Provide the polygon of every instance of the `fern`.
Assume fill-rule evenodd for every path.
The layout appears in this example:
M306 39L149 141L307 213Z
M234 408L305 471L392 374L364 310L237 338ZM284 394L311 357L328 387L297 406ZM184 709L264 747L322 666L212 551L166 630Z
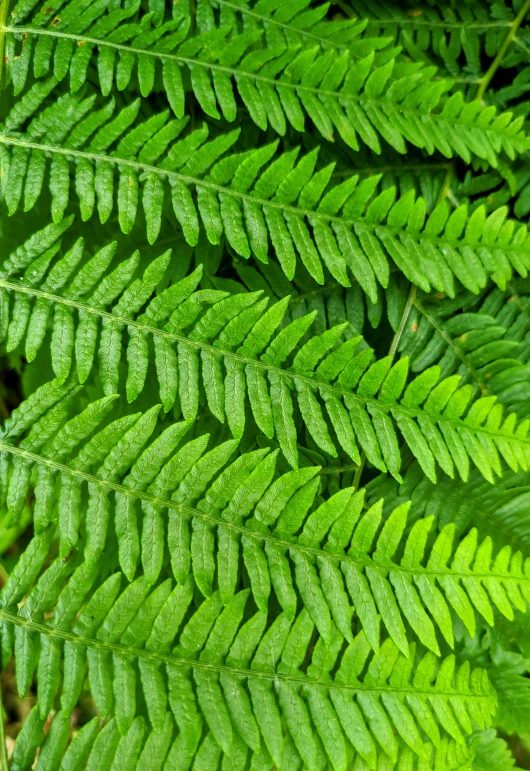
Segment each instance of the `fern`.
M428 305L420 300L415 302L415 312L411 313L409 328L401 338L400 351L411 356L411 367L414 372L420 372L435 362L442 366L442 374L446 376L457 372L463 376L463 382L469 381L475 384L482 394L495 394L501 402L519 414L526 415L528 408L530 370L527 361L528 357L526 340L530 318L525 297L520 298L517 283L510 283L505 292L494 289L481 298L479 306L475 298L465 294L453 303L443 305L442 318L438 312L439 300L429 298ZM462 309L462 313L454 315L455 308Z
M90 724L90 740L74 740L67 753L68 763L83 761L90 752L87 768L96 767L107 753L123 767L137 760L144 731L150 728L167 753L176 721L181 731L169 752L167 764L182 763L182 754L193 755L200 740L202 718L209 729L196 755L211 753L219 759L221 750L241 768L249 752L261 753L279 768L286 768L282 719L293 734L289 753L302 758L309 768L316 768L322 752L336 769L347 769L346 736L370 768L376 768L377 746L390 760L411 763L417 755L431 768L431 756L456 769L465 757L462 734L470 732L471 720L486 726L495 704L485 671L464 665L457 670L452 655L439 663L431 653L422 654L415 669L389 639L375 656L361 631L340 654L342 636L336 631L328 645L319 640L308 662L306 655L314 624L304 610L293 619L281 614L266 631L267 615L259 611L242 624L248 592L240 592L224 607L216 594L194 612L177 635L193 594L190 584L173 587L168 580L151 592L143 579L138 579L120 592L120 576L117 572L99 587L77 620L72 619L72 597L79 607L94 578L84 566L79 566L61 591L57 577L72 570L59 561L50 566L27 599L32 609L17 615L7 610L19 595L15 577L3 590L1 615L10 646L28 653L20 663L18 687L24 693L36 667L40 702L28 719L35 733L40 732L63 669L66 681L61 694L61 710L54 719L60 724L77 700L84 675L85 660L101 714L112 719L97 740ZM64 748L65 729L57 728L58 738L50 731L42 751L59 758ZM148 722L136 716L136 693L139 687L148 706ZM56 602L54 615L47 623L39 621L47 604ZM33 545L34 560L43 552L43 542ZM431 742L422 742L418 728L426 730ZM40 636L40 656L30 653ZM39 597L40 587L46 586L46 604ZM19 755L28 749L17 744ZM315 720L316 734L309 724ZM168 693L162 684L167 677Z
M79 241L55 267L45 291L25 285L37 282L51 256L49 251L25 269L26 283L19 285L3 280L3 289L18 292L7 332L8 350L14 348L26 334L26 353L31 361L43 342L44 321L56 303L51 344L53 367L61 383L69 376L74 352L79 381L85 382L93 365L100 315L102 328L98 357L104 391L110 395L118 389L122 330L128 328L127 358L129 365L126 387L128 401L133 401L145 386L149 360L148 333L153 339L156 371L165 412L172 408L178 393L181 412L187 421L197 418L202 382L210 412L222 422L226 420L233 436L240 440L245 426L245 405L247 393L255 423L267 438L276 437L289 464L297 468L296 426L293 416L293 396L302 420L318 447L333 457L340 448L355 462L360 463L359 444L373 465L398 477L401 463L397 434L389 415L395 419L401 435L431 480L435 480L435 462L452 477L455 465L461 477L467 480L470 458L490 482L494 473L501 474L499 450L512 470L528 468L528 421L517 425L491 397L483 397L470 404L474 391L468 387L458 388L459 376L440 379L440 368L430 367L404 390L409 370L406 356L393 366L391 356L372 363L370 348L355 352L360 338L351 338L333 351L346 325L338 325L298 346L314 319L315 313L300 317L276 333L285 315L288 297L271 306L264 314L266 305L256 293L230 295L217 291L193 291L201 275L199 270L158 296L134 322L130 317L151 295L170 256L166 254L151 264L148 274L128 287L110 313L103 308L113 302L133 275L137 263L134 257L118 266L86 300L84 296L102 276L112 256L112 246L99 251L70 282L70 275L83 250ZM8 263L7 272L25 267L32 250L23 247ZM67 284L64 300L50 291L60 283ZM74 310L78 310L79 322L75 330ZM33 309L28 299L32 294L37 300ZM329 434L328 420L337 439Z
M528 607L530 600L529 240L527 226L530 0L410 2L279 0L110 0L0 0L0 399L0 768L29 771L500 771L526 765L523 748L528 718ZM32 706L15 728L9 718L26 698Z
M379 650L379 618L400 650L407 656L408 644L400 611L425 646L439 654L434 622L450 646L454 642L449 605L473 635L475 627L473 606L492 624L494 615L485 589L500 612L513 618L512 603L522 611L530 594L530 562L522 564L520 552L512 556L506 546L491 565L491 540L478 545L476 531L472 529L456 550L450 568L445 567L453 552L451 526L446 527L426 555L425 546L433 520L421 519L406 540L400 566L392 562L406 524L407 504L399 506L389 517L373 547L373 541L381 521L381 501L361 516L362 496L345 487L310 513L318 486L318 467L308 467L282 475L272 483L277 455L263 450L243 454L228 465L236 444L230 440L205 453L209 436L200 436L173 453L188 425L177 423L165 430L151 445L145 446L155 428L158 409L114 421L84 444L108 411L113 398L96 401L54 435L53 430L64 409L65 388L51 385L36 391L32 406L33 428L17 447L11 443L24 426L14 415L1 442L9 522L16 522L28 491L33 463L38 467L35 488L35 528L40 532L58 517L61 556L66 557L77 545L80 526L86 528L84 552L86 564L91 567L101 558L106 542L109 517L115 521L121 567L130 580L135 576L140 551L146 582L154 584L162 571L165 541L169 546L172 573L181 584L191 570L200 592L210 598L215 576L223 603L230 600L237 582L240 547L256 606L266 613L272 586L280 604L289 616L295 611L299 594L324 640L330 639L332 618L346 639L351 639L351 599L373 650ZM88 503L85 523L79 522L83 482L88 483ZM140 540L134 499L141 500L145 516ZM43 406L56 402L38 421ZM112 507L111 490L117 494Z
M471 151L496 166L496 154L502 149L511 156L528 145L520 132L520 121L510 122L509 114L494 119L494 110L477 122L479 103L466 105L458 92L449 100L442 99L451 86L451 81L432 81L433 68L394 66L394 58L372 71L374 49L381 45L377 38L363 42L363 59L351 63L348 49L337 56L330 47L322 53L305 38L303 48L278 40L259 48L263 31L258 23L227 39L232 25L215 26L213 18L201 34L187 39L186 17L177 16L154 31L134 23L118 27L138 10L135 5L103 15L97 4L79 15L73 3L67 12L48 21L41 8L34 25L5 29L24 38L23 48L17 59L13 43L9 58L14 63L12 76L17 94L24 88L31 60L34 37L44 39L39 48L36 42L36 77L49 73L52 55L54 76L60 81L70 71L70 88L75 92L83 85L93 48L103 49L97 64L102 94L110 94L117 51L121 57L116 73L118 89L127 89L136 59L141 96L149 96L155 81L157 59L161 64L164 88L176 118L184 117L184 84L181 70L189 70L192 91L207 116L233 121L238 113L234 96L234 82L252 120L263 130L269 124L278 133L284 136L288 122L296 131L304 131L304 114L308 115L324 138L332 141L335 130L352 149L359 149L359 140L379 151L378 133L399 152L406 152L405 140L432 153L436 149L449 157L455 154L468 158ZM15 20L27 16L25 0L12 11ZM55 54L54 38L59 40Z
M398 4L378 5L351 0L349 4L355 12L368 19L368 31L372 34L378 33L392 36L413 59L445 68L451 77L458 78L459 82L475 84L484 76L483 57L488 61L494 59L511 28L518 29L523 19L519 12L521 4L506 2L493 3L487 2L461 3L447 2L424 5L420 8L415 4L407 2Z
M68 203L70 187L69 166L75 158L75 185L83 219L91 218L97 201L100 219L105 222L112 213L115 195L115 166L118 171L117 205L121 231L129 234L137 218L140 193L138 174L146 175L141 193L149 243L156 241L161 227L165 190L169 183L174 213L189 244L197 244L200 220L211 243L218 243L222 234L239 255L267 261L269 237L285 274L292 279L297 265L297 253L311 276L319 283L324 283L323 265L342 286L349 286L351 273L375 302L377 281L385 287L389 279L389 257L408 279L427 292L431 286L453 297L455 277L474 293L491 277L503 288L514 268L526 276L528 265L526 227L506 220L506 210L501 208L486 218L483 208L468 217L465 206L451 214L445 205L438 206L425 223L425 204L410 194L396 201L392 188L374 198L368 206L377 178L368 179L357 186L357 175L325 191L334 165L314 171L318 149L302 157L296 164L298 149L276 156L277 143L244 154L227 154L237 140L237 130L208 141L206 125L168 148L169 141L182 131L185 121L167 123L167 112L156 115L129 131L141 105L136 100L113 117L113 102L82 118L95 105L92 99L65 96L32 121L27 134L31 139L44 138L44 143L5 136L3 140L5 172L5 197L9 212L14 213L24 197L24 210L31 210L41 194L48 154L52 158L49 171L54 219L61 220ZM15 106L7 118L6 127L14 132L56 81L41 83ZM65 141L66 147L54 145L58 138ZM117 142L116 153L104 155ZM86 150L88 139L101 124ZM191 194L193 189L197 194L197 207ZM66 107L70 119L63 118Z
M394 507L410 500L413 517L409 516L410 525L419 517L433 516L436 528L442 528L450 523L454 523L456 539L466 533L472 523L480 527L481 532L491 537L498 549L507 544L516 550L521 550L525 557L529 552L528 527L528 508L530 475L526 472L520 472L506 477L492 487L477 470L472 471L466 483L442 475L435 485L425 478L416 461L408 467L401 484L387 475L381 475L372 480L367 486L368 501L373 502L384 497L386 507Z

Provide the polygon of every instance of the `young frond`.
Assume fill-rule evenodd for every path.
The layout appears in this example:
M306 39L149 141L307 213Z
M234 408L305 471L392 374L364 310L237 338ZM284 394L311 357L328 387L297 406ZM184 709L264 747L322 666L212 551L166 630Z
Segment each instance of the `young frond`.
M512 158L530 146L522 128L523 119L504 113L497 115L495 106L483 109L479 101L466 102L459 90L448 96L453 84L451 80L434 79L436 68L395 60L396 49L384 52L381 65L373 64L378 49L388 45L389 37L360 38L356 49L364 54L360 58L349 51L322 45L308 37L294 42L278 40L272 46L259 22L248 24L248 13L241 33L234 23L216 24L209 2L201 4L212 17L198 35L190 34L189 14L177 9L171 20L150 29L150 17L128 22L136 13L138 2L107 13L107 5L95 3L82 13L75 13L77 3L71 3L65 14L43 16L43 3L33 24L9 27L8 61L16 95L23 91L32 65L35 78L53 76L58 82L70 74L70 88L74 93L84 85L91 60L96 55L101 94L128 89L136 65L139 92L145 97L150 95L160 74L168 102L178 120L186 114L186 91L190 90L206 115L231 122L238 116L237 93L253 122L263 131L269 126L283 137L289 126L303 133L307 116L324 139L333 142L336 134L355 151L363 143L376 152L381 152L380 138L401 153L405 153L409 143L432 154L437 151L448 157L459 156L469 163L474 154L496 167L501 152ZM361 34L365 24L346 24L346 36L338 31L338 41ZM326 39L336 34L331 26L324 34ZM25 14L14 8L15 19Z
M140 108L140 99L119 110L112 99L96 111L94 98L66 94L31 119L23 137L18 131L57 83L53 79L37 83L9 113L0 141L3 169L2 190L9 214L33 208L41 196L47 167L50 175L51 208L54 221L60 221L69 203L72 175L83 221L89 219L97 206L101 222L108 221L117 200L118 218L122 232L129 233L138 217L140 198L149 242L154 243L159 235L168 191L175 216L189 245L197 244L201 222L210 243L219 244L223 232L229 245L242 257L268 261L269 241L287 278L293 278L299 258L316 283L324 284L324 267L339 284L349 287L352 275L375 303L377 299L377 284L387 287L391 262L412 282L426 292L432 287L453 297L456 279L475 294L492 278L503 289L515 270L525 277L530 265L529 237L525 225L506 219L506 206L487 216L482 206L469 215L465 205L452 212L444 201L427 217L425 202L411 191L397 200L394 187L374 196L379 179L376 175L361 182L356 174L338 184L330 184L334 163L315 171L319 151L318 147L298 159L300 147L280 154L277 141L254 150L233 152L239 129L210 140L207 124L176 141L188 120L170 120L167 110L135 124Z
M334 625L327 643L320 637L313 648L314 623L306 609L294 616L282 613L272 621L265 611L251 611L248 590L239 591L224 606L218 591L197 606L193 601L193 580L175 584L169 578L152 590L143 576L121 589L120 573L115 573L91 592L97 572L83 563L76 570L59 558L40 576L21 610L15 605L23 592L19 571L10 578L1 595L2 649L6 663L13 648L17 657L17 688L24 696L36 671L39 701L28 719L32 740L21 734L14 756L31 760L35 751L34 736L41 736L47 714L62 683L56 729L52 726L42 752L60 760L69 736L65 726L78 699L87 671L98 713L107 723L99 737L91 724L69 746L61 768L81 767L88 756L87 768L147 768L135 765L143 744L145 754L153 731L162 747L167 769L189 767L190 760L207 753L230 768L244 769L247 756L265 755L266 767L289 770L298 758L312 771L328 763L336 771L347 771L355 755L370 769L380 768L377 756L386 758L388 768L459 769L466 758L465 736L490 724L496 708L496 697L484 670L456 664L452 655L439 659L412 646L407 659L388 638L374 654L363 631L346 641ZM37 574L49 539L37 535L29 548Z
M323 640L330 641L334 623L346 640L352 640L352 618L359 618L371 648L379 651L381 625L404 655L410 655L404 619L425 646L439 656L439 634L453 647L452 609L472 636L475 630L475 610L491 625L494 605L506 618L513 618L513 606L524 612L530 597L530 560L506 546L493 559L491 538L479 542L475 528L454 549L454 525L445 526L433 542L429 538L433 517L419 519L404 539L409 503L401 504L382 522L382 499L363 512L364 494L347 487L325 500L317 497L319 467L307 467L276 476L277 452L266 449L243 453L233 460L236 444L232 439L207 450L209 436L200 436L177 449L190 424L173 423L153 440L159 407L142 414L128 415L99 428L111 408L112 396L97 401L65 423L65 386L49 386L36 391L26 409L32 412L33 428L16 444L25 424L15 412L0 442L8 523L16 523L34 477L34 520L37 533L49 531L51 523L57 522L62 559L82 547L87 569L98 565L110 536L109 524L114 522L120 567L131 581L140 561L146 585L155 584L167 564L179 584L191 575L205 599L218 595L223 604L231 601L237 589L241 556L256 607L266 614L272 594L289 618L296 612L300 598ZM80 501L88 501L84 517Z

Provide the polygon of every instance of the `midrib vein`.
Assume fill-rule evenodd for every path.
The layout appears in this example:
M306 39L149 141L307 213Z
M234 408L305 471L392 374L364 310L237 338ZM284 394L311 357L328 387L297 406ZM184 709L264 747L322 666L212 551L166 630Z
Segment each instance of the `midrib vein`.
M65 39L85 45L103 46L138 55L173 61L193 67L196 66L224 73L234 78L245 78L262 82L273 87L281 86L293 90L307 92L322 96L328 96L357 102L363 100L363 98L336 91L323 89L295 83L285 80L271 78L260 74L225 66L197 58L180 56L166 52L139 48L121 43L116 43L107 39L87 36L34 27L16 27L0 25L0 33L5 33L47 36L58 39ZM370 100L365 97L364 101L372 101L376 104L384 104L384 100ZM403 109L409 112L417 112L422 115L419 111Z
M513 440L530 446L530 437L522 438L487 429L481 426L471 426L462 421L444 417L441 413L431 414L424 410L404 406L397 402L385 402L378 398L361 396L353 391L312 377L278 367L259 360L246 357L234 352L225 350L204 342L193 340L183 335L179 335L92 307L75 300L58 296L31 287L27 287L0 279L0 288L20 292L31 296L40 297L54 303L62 304L92 315L98 316L115 324L130 327L142 332L160 336L193 348L206 351L220 358L231 358L245 365L250 365L265 370L272 371L289 382L293 380L304 381L312 390L319 389L342 397L347 396L357 401L365 407L371 405L386 412L396 410L412 418L422 415L434 422L441 421L456 428L465 429L492 437L509 441Z
M368 97L364 94L356 95L341 91L331 90L308 86L301 83L293 83L288 80L277 79L195 58L181 56L161 51L137 48L104 39L33 27L16 27L0 25L0 33L32 34L64 39L95 46L105 46L137 55L169 60L184 64L190 67L198 67L223 73L235 79L244 78L261 82L274 88L280 87L299 92L307 92L319 97L337 99L342 104L348 102L357 103L364 107L372 105L383 109L387 106L391 109L414 116L422 120L426 118L457 126L463 126L486 133L506 136L506 128L496 128L492 125L482 126L471 124L454 116L447 117L432 111L424 112L403 102L395 102L389 99ZM454 79L444 78L452 83Z
M94 484L145 501L154 505L178 511L185 515L200 518L217 526L221 525L242 535L262 541L269 542L286 549L304 552L313 557L319 557L335 561L350 563L363 568L368 567L378 570L386 574L390 572L403 573L413 576L424 575L433 579L448 577L457 580L472 578L481 580L491 578L518 583L530 583L530 578L502 573L457 572L450 570L435 570L421 566L408 568L392 562L377 562L368 557L354 557L344 554L340 554L282 539L272 534L256 531L245 526L176 502L172 500L155 496L147 492L126 486L68 466L53 459L44 457L0 440L0 453L6 451L27 461L41 464L60 472L76 477L89 484Z
M413 303L418 310L454 352L468 370L476 382L483 394L489 393L489 390L485 383L481 380L477 372L466 356L462 349L458 347L452 337L448 334L443 326L436 317L431 314L421 303L419 300L415 299Z
M159 175L177 179L200 188L207 188L219 193L225 194L263 206L289 212L300 217L312 218L354 228L357 235L359 230L383 231L394 237L402 233L417 239L419 244L426 242L441 246L448 245L457 249L466 246L476 249L483 247L497 248L495 244L461 242L456 239L440 238L401 228L396 228L362 219L352 219L345 216L332 215L317 211L304 209L272 200L263 199L251 194L245 193L222 186L208 180L140 162L133 159L126 159L115 156L28 141L0 133L0 143L32 149L95 161L107 162L120 166L127 166L143 172L155 173ZM523 246L502 245L503 252L520 252Z
M121 655L152 659L172 665L218 672L224 672L242 677L290 682L305 686L359 692L400 693L406 695L456 697L481 700L491 698L489 694L452 690L442 690L435 687L425 688L384 685L367 685L363 683L347 684L338 683L331 680L313 679L300 675L292 675L274 671L268 672L216 664L174 656L156 651L147 650L87 637L49 626L0 610L0 620L33 630L37 632L85 646L102 648Z
M314 41L324 48L328 46L335 49L345 51L350 50L348 46L344 44L339 44L328 38L323 38L303 29L296 28L287 23L280 22L273 18L264 16L253 11L252 9L223 0L212 0L212 6L223 6L229 8L242 15L257 19L262 24L272 26Z

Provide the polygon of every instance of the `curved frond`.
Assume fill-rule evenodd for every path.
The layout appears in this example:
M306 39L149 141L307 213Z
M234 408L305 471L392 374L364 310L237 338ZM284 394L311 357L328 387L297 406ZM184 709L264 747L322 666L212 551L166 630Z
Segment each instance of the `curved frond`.
M139 100L118 111L113 100L94 111L94 99L68 94L52 104L31 120L23 137L17 131L56 84L54 79L37 84L10 112L0 142L4 172L2 189L10 215L22 205L29 212L40 198L47 169L49 165L52 217L59 222L69 203L72 174L83 220L89 219L97 208L101 221L107 221L116 205L121 231L129 234L143 207L149 243L157 240L168 195L176 218L189 245L197 244L201 222L209 241L218 244L223 233L237 254L267 262L270 242L286 276L292 279L299 259L319 285L324 283L324 267L342 286L349 286L351 274L375 303L378 283L387 287L391 261L410 280L426 292L432 287L454 297L456 279L476 294L490 277L503 288L515 269L525 277L530 263L527 227L506 218L506 207L487 215L480 207L470 217L464 205L451 214L444 201L427 218L425 203L411 191L396 201L394 187L373 196L379 178L371 177L360 182L357 174L336 185L329 184L334 163L315 171L319 148L299 158L299 148L278 155L276 143L238 153L232 152L239 135L238 130L209 139L206 124L175 142L188 120L170 120L167 112L156 114L132 128L140 108Z
M289 125L297 131L304 131L306 115L324 138L332 142L337 133L348 146L358 150L361 143L380 153L380 137L399 152L406 153L407 142L432 154L437 151L448 157L459 156L469 163L474 154L497 167L499 153L507 153L510 158L528 148L528 139L522 130L522 118L512 119L511 113L496 115L495 106L484 110L479 101L466 103L458 90L448 97L453 81L433 79L436 69L395 60L396 48L385 55L380 66L374 65L375 52L389 43L389 37L361 38L356 47L363 57L328 46L323 50L320 41L283 42L281 33L274 47L264 34L263 23L249 24L248 12L241 33L233 23L217 25L208 2L200 5L211 18L198 35L189 35L189 15L176 11L174 18L151 30L149 17L128 23L137 10L136 4L106 13L106 5L94 4L79 16L71 5L65 14L43 14L48 3L42 3L34 23L5 28L11 42L8 56L16 94L23 91L31 64L36 77L54 76L59 82L70 73L70 88L75 92L84 85L92 56L96 57L101 92L108 96L116 85L120 91L128 88L136 65L140 94L149 96L160 74L170 106L178 120L185 115L186 90L191 90L205 113L213 118L234 121L238 113L236 95L243 102L251 119L263 130L269 126L283 137ZM331 25L324 34L326 38L337 35L339 42L361 33L365 25L346 25L342 32ZM15 18L25 15L15 8Z
M490 724L497 702L484 670L455 665L454 655L438 660L429 652L406 658L389 638L374 654L363 631L346 643L335 626L327 643L321 638L312 646L314 623L304 609L295 618L282 613L272 621L264 611L251 612L247 589L236 594L224 606L218 592L197 606L193 602L193 581L175 584L168 579L152 591L142 577L120 590L120 574L114 574L92 592L96 572L83 563L75 570L59 559L44 572L19 611L14 603L21 595L18 574L9 580L1 595L2 649L7 662L12 645L17 653L17 686L22 696L36 674L39 700L28 720L33 737L39 734L62 681L61 708L54 721L66 723L79 696L87 670L97 709L106 722L106 739L95 739L94 727L85 729L92 739L74 740L66 751L68 755L97 753L99 765L90 757L87 768L102 768L103 756L124 769L134 767L143 744L145 753L154 731L164 749L168 769L203 753L214 753L217 759L264 753L270 767L290 769L298 756L314 771L327 759L335 771L344 771L356 755L375 770L379 754L387 758L388 768L405 767L433 769L444 759L444 768L459 769L467 755L464 736ZM61 758L70 733L52 725L42 752ZM34 753L21 736L15 753ZM283 754L287 746L292 754L288 762ZM128 753L128 764L116 760ZM34 545L34 558L43 547Z
M34 286L42 280L56 249L51 249L31 264L34 253L26 244L8 259L0 284L5 308L3 330L12 348L26 338L26 349L31 359L41 347L53 309L52 364L61 382L69 376L74 356L79 377L84 382L92 368L97 348L103 390L109 395L118 391L124 332L127 328L127 396L131 402L145 387L149 362L153 357L164 410L172 409L178 396L180 410L186 421L197 418L202 386L210 412L239 440L245 430L247 401L251 408L254 423L268 439L276 438L290 466L298 466L297 425L305 426L319 449L335 458L340 450L360 464L360 448L375 467L400 479L401 458L397 430L432 482L436 480L435 464L452 477L455 468L464 480L468 478L470 459L488 481L502 473L501 457L513 471L528 469L530 449L529 420L518 423L514 414L505 417L502 406L490 395L475 400L472 386L459 386L459 375L440 379L440 367L431 366L407 385L409 360L405 357L393 364L391 355L374 362L372 349L358 349L360 336L339 342L349 324L340 324L305 340L317 312L287 321L288 297L267 308L259 293L239 293L232 295L214 290L195 290L200 277L200 269L151 300L143 313L136 315L151 296L170 257L167 253L153 262L144 275L124 291L124 281L129 281L136 267L135 257L121 263L93 291L93 280L104 275L114 250L106 246L71 279L83 251L79 241L50 271L41 290ZM50 226L33 239L48 237L57 226ZM10 275L17 270L24 280L15 282ZM13 311L8 304L9 294L14 294Z
M444 527L433 543L428 539L434 518L419 519L404 539L409 503L397 506L382 527L382 499L362 513L364 495L346 487L326 500L317 499L319 467L307 467L275 477L277 452L258 450L231 459L237 445L232 439L207 451L208 435L197 438L175 451L189 427L186 423L174 423L153 440L159 406L145 413L123 417L99 430L114 398L99 399L66 423L62 420L64 387L57 387L54 405L34 392L33 427L17 445L14 441L24 427L16 415L6 424L0 446L9 523L16 522L29 491L33 470L36 474L34 515L36 532L46 531L52 521L58 524L61 557L65 558L82 543L87 567L98 565L109 538L109 524L114 522L120 567L132 581L140 559L147 584L156 583L167 560L164 544L168 543L170 570L181 584L191 572L200 591L207 598L217 591L224 604L234 596L243 563L257 608L267 613L272 592L287 615L295 614L299 596L322 638L330 641L334 622L347 641L352 639L352 613L357 614L372 649L379 651L381 624L405 656L409 651L404 619L424 645L439 655L438 633L453 646L452 609L473 636L476 610L492 625L494 605L505 617L513 618L513 606L524 612L530 597L530 561L505 546L494 559L490 537L479 543L475 528L454 549L454 525ZM88 496L85 517L80 504ZM54 389L48 386L47 399L51 400Z

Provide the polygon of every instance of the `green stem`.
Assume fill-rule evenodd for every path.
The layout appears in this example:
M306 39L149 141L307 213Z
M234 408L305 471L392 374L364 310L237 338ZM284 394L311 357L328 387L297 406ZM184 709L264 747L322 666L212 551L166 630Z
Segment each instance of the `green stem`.
M4 52L6 33L6 23L8 10L9 0L0 0L0 92L1 92L4 61Z
M437 204L441 203L447 196L449 192L452 179L455 169L455 164L453 160L446 168L446 170L442 184L437 200Z
M417 288L412 283L411 285L407 299L406 305L403 312L399 327L394 336L389 351L389 355L394 357L405 328L410 312L415 301Z
M530 9L530 0L526 1L517 15L512 22L501 46L494 59L482 79L476 95L476 99L481 100L490 83L502 61L511 43L514 39L517 31L523 20Z

